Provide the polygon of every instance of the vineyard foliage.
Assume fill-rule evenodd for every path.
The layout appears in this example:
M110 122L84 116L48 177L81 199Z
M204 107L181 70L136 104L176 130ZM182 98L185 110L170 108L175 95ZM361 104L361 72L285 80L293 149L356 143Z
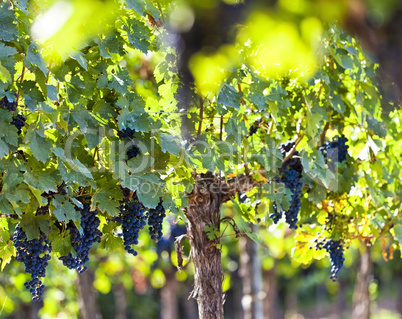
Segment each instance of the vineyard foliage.
M37 239L50 241L52 253L73 268L82 270L92 243L111 252L124 246L129 253L141 254L137 238L148 217L151 238L157 240L161 237L160 223L166 213L186 219L184 212L197 175L209 172L227 178L246 175L254 177L255 187L246 193L247 201L233 196L233 215L223 216L237 232L246 234L258 241L258 234L252 233L249 222L271 227L292 209L289 226L295 229L293 259L306 264L330 254L337 264L331 276L335 277L343 257L331 250L347 248L353 240L361 240L368 244L380 240L395 248L402 242L401 199L402 124L400 106L383 101L376 73L377 66L357 41L329 21L333 16L320 19L318 9L303 13L287 12L281 0L283 15L262 11L250 15L238 29L233 43L197 53L191 58L189 67L195 80L194 90L188 91L180 73L180 32L184 32L188 20L176 18L180 13L192 16L199 8L173 1L95 1L82 0L49 3L40 1L8 1L0 3L0 253L2 270L19 252L12 235L16 228L30 241ZM206 231L212 240L225 234L207 226ZM83 211L96 215L97 220L83 221ZM91 222L101 233L86 233ZM85 240L87 252L79 252L77 247ZM128 217L129 205L133 206L138 214ZM287 169L292 160L300 171ZM123 220L129 220L133 227L126 230ZM285 142L291 147L284 151ZM262 35L261 30L272 30Z

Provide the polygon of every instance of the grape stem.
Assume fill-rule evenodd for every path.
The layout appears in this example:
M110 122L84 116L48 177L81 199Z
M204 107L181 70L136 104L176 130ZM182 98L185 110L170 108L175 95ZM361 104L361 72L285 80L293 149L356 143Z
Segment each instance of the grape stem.
M204 103L202 96L199 96L200 107L199 118L199 125L197 135L198 137L201 134L203 118L204 105L202 104L204 104L203 101Z
M24 73L25 75L26 69L24 65L22 71L20 78L20 84L22 84L24 77ZM19 88L17 94L16 99L16 103L18 107L18 103L20 95L20 90ZM18 79L17 80L18 82Z
M317 151L324 143L327 130L329 129L330 123L328 120L327 122L320 137L320 141L318 146L316 147Z
M296 148L303 138L304 138L305 134L304 133L296 140L295 144L292 149L287 156L283 159L282 163L284 163L292 157L294 152L295 152Z

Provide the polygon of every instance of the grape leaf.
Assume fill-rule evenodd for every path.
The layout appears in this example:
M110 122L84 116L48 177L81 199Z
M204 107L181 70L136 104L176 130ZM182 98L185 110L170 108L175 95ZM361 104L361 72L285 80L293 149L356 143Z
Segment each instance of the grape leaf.
M35 238L39 238L41 230L43 233L48 234L50 230L50 228L49 221L47 216L35 216L31 214L24 214L24 218L21 220L20 225L22 227L26 234L28 240L31 240Z
M178 156L180 151L181 145L179 137L174 135L167 134L160 132L159 134L159 138L161 146L163 152L168 152L174 155Z
M3 58L7 57L11 55L13 55L17 53L17 50L15 48L7 46L5 44L0 42L0 59Z
M63 256L69 255L67 254L72 251L73 248L71 244L71 233L70 235L68 231L67 234L68 235L62 234L61 235L57 228L53 228L48 237L49 241L51 241L52 245L52 249L54 253L58 253Z
M235 214L233 217L233 219L240 233L246 233L247 236L258 244L261 242L260 238L256 233L252 232L252 231L251 227L247 224L243 218L244 213L241 207L237 202L236 200L232 199L233 207Z
M236 109L239 109L241 104L241 98L243 95L242 93L237 91L234 87L226 83L225 83L221 89L218 96L217 102L229 107L232 107Z
M145 10L145 0L126 0L127 6L130 9L132 9L141 15L143 15Z
M13 256L15 256L16 252L12 241L8 241L10 242L0 242L0 251L1 267L1 271L3 271L6 265L11 262Z
M123 241L122 238L114 236L112 233L107 233L102 236L101 241L99 245L100 248L108 250L109 253L111 253L115 251L123 245Z
M26 138L27 139L25 140L30 142L30 148L34 156L40 161L44 163L46 163L49 158L52 146L52 142L42 137L35 131L31 131L31 134L27 134Z
M143 53L147 53L149 49L150 44L149 39L150 41L150 30L140 21L135 19L131 19L126 23L128 24L124 26L124 28L127 32L128 41L132 45L137 49L143 52Z
M56 194L53 200L53 204L55 208L52 212L56 217L59 222L63 222L69 220L79 220L80 216L80 212L76 210L75 209L74 207L64 196Z

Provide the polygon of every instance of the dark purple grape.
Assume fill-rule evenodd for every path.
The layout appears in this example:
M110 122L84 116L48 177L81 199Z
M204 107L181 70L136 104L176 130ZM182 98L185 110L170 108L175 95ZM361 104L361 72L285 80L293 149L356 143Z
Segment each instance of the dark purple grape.
M163 234L162 231L162 226L163 220L166 215L165 210L162 204L162 200L160 200L160 201L155 209L150 209L148 213L147 213L149 229L149 233L152 240L156 241L156 242L160 240Z
M90 211L90 204L84 203L83 208L75 207L75 209L81 213L81 221L82 235L74 223L70 221L66 227L70 230L72 246L76 253L75 257L70 251L68 255L59 257L63 264L70 269L76 269L79 274L85 273L87 267L83 266L89 261L89 253L93 243L100 242L102 234L98 228L100 223L100 221L97 215L98 211L96 210Z
M120 214L112 219L113 221L122 224L122 234L124 246L125 250L129 253L135 256L137 255L137 251L132 248L132 245L138 245L139 232L143 229L146 224L145 208L144 207L135 194L134 194L132 198L125 198L121 201L119 206Z
M9 101L7 97L4 97L4 98L0 100L0 107L3 108L7 109L8 111L13 112L17 109L17 102L15 101Z
M333 142L325 143L319 148L327 162L330 166L333 169L336 162L342 162L346 160L347 151L349 147L349 146L345 144L347 143L348 139L343 135L339 136L335 136L332 141Z
M25 288L29 290L32 296L32 301L40 301L45 287L40 279L46 275L46 268L51 257L50 256L52 249L50 242L49 242L45 233L41 232L39 237L28 241L26 234L18 222L13 237L13 241L16 252L16 260L25 264L25 272L31 274L31 280L24 283Z
M299 153L295 150L292 157L291 157L283 163L279 170L280 174L276 179L276 181L284 183L286 188L290 189L292 193L291 197L290 206L286 211L278 211L278 206L273 202L273 207L274 213L271 213L269 217L272 218L275 225L281 219L284 212L286 221L290 228L297 229L298 214L301 208L301 202L302 184L301 180L303 168L300 158L296 157ZM292 150L295 144L294 142L288 142L280 145L279 148L284 159L291 150Z
M142 153L137 145L137 142L133 140L135 132L137 132L133 129L127 128L122 130L117 133L120 140L125 141L129 141L132 145L129 146L126 151L127 159L125 160L129 160L135 157L140 154Z
M337 274L343 266L345 260L343 252L344 251L343 246L340 240L327 239L324 241L320 241L316 238L316 248L314 249L326 249L329 254L329 255L331 262L331 273L330 277L334 282L338 278Z
M13 119L10 124L14 125L17 129L18 130L18 134L21 134L22 129L25 125L26 118L22 115L18 114L17 116L13 116Z
M249 137L250 137L256 133L258 129L260 124L262 121L263 120L260 119L256 120L251 126L250 124L249 133Z

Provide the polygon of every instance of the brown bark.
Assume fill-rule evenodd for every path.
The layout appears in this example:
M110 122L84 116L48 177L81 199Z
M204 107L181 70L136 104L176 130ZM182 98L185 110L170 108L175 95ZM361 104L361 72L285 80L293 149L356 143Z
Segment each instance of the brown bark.
M168 270L170 271L165 272L166 281L165 285L161 289L161 319L175 319L179 318L178 311L177 283L175 275L175 271Z
M82 319L101 319L102 317L99 312L93 287L94 273L88 269L84 274L78 275L76 281L75 281L77 289L78 295L78 301L80 314Z
M365 247L365 248L361 255L359 267L357 277L353 299L353 306L352 319L370 319L370 300L369 285L371 278L371 251L370 247Z
M242 176L232 179L227 182L223 179L214 177L211 173L207 173L196 179L193 191L188 195L189 203L185 213L188 220L187 231L190 241L191 249L190 253L195 269L194 288L191 296L197 300L200 319L224 319L223 310L224 297L222 289L222 284L224 277L221 261L221 251L217 246L219 243L219 239L213 240L209 240L204 230L205 226L213 226L219 233L220 229L220 213L221 205L231 197L241 190L248 190L254 187L255 184L250 176Z

